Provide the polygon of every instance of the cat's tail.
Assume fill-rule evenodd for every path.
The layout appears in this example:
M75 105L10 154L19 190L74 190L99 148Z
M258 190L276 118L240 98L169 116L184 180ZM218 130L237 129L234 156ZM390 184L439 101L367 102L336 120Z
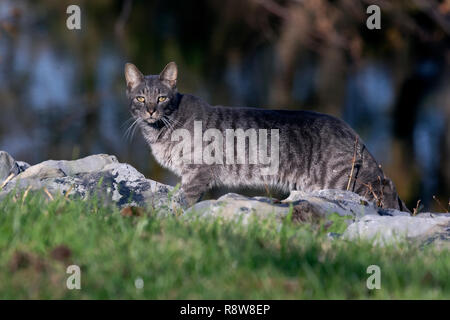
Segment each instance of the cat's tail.
M395 209L406 212L411 213L405 204L401 199L398 194L395 186L391 179L386 177L382 179L381 188L382 188L379 192L380 201L383 208L388 208Z

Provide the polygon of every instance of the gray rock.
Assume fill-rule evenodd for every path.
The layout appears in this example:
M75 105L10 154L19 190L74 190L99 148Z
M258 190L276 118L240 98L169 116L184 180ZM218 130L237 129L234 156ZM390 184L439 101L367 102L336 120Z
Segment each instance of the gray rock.
M445 247L450 248L450 217L447 215L440 215L434 214L433 217L421 216L397 216L393 217L387 216L380 216L372 215L363 217L349 226L343 234L343 238L352 240L361 238L362 239L372 240L376 243L384 245L406 240L413 240L423 244L427 244L434 243L440 247Z
M103 154L99 154L72 161L60 160L59 161L51 160L45 161L41 163L30 167L17 177L22 179L31 178L38 179L55 178L90 173L101 171L107 164L118 163L118 161L115 156L112 156Z
M310 192L306 192L295 190L290 193L289 197L283 201L296 201L301 200L306 198L304 197L315 197L322 198L326 199L330 201L335 201L354 202L359 203L361 202L368 203L366 199L359 195L355 193L348 191L339 190L333 189L326 189L320 190Z
M418 217L429 218L444 217L450 217L450 213L437 213L423 212L425 213L420 213L415 216Z
M18 174L18 168L15 161L8 153L4 151L0 151L0 185L12 174Z
M274 217L280 221L288 215L291 204L293 209L292 219L302 222L314 222L319 221L326 222L327 217L334 212L349 219L343 220L349 225L343 234L329 234L330 239L342 238L349 239L356 239L360 238L371 239L376 243L381 244L406 240L415 241L422 245L431 244L441 248L449 247L450 241L450 214L421 213L413 218L409 213L391 209L380 209L373 203L351 192L336 190L321 190L310 193L293 191L288 198L279 203L275 202L268 198L260 197L250 198L235 194L228 194L216 200L210 200L199 202L186 212L186 217L207 217L211 218L218 217L233 220L240 220L245 223L250 222L252 217L257 219Z
M324 190L320 190L309 193L298 191L291 191L290 195L282 202L294 202L305 201L315 208L315 210L325 217L332 213L336 213L341 216L351 216L355 218L367 215L378 215L379 208L372 202L367 201L366 199L352 192L339 190L326 189Z
M16 164L19 170L19 172L23 172L24 171L30 167L30 164L26 163L28 162L20 161L16 161Z
M116 203L120 207L129 206L137 206L166 207L170 209L185 205L184 199L179 192L172 195L173 187L148 179L129 164L119 163L115 156L100 154L72 161L61 160L59 161L51 160L29 167L9 181L0 193L0 199L13 190L19 191L26 189L37 190L45 188L52 194L69 194L85 198L96 195L104 200Z
M365 199L354 193L340 190L322 190L312 193L307 193L299 191L292 191L288 198L280 202L264 197L255 197L251 198L232 193L223 196L216 200L210 200L199 202L189 209L186 214L191 216L195 215L199 217L221 217L227 219L242 219L245 223L251 215L260 218L274 217L280 220L284 218L288 215L291 205L293 212L293 219L300 221L312 222L322 219L326 219L331 213L336 213L344 217L349 217L348 224L352 223L354 219L368 215L380 215L379 210L373 202L369 202Z
M0 200L10 192L22 191L26 189L37 190L45 188L52 194L65 194L69 192L70 196L78 196L85 199L95 195L104 201L114 203L121 207L130 205L144 207L148 206L158 208L157 213L162 216L173 213L173 211L184 213L183 218L190 219L202 218L233 220L248 224L254 219L261 220L269 218L278 223L285 219L292 210L292 219L299 222L315 223L320 222L330 223L328 216L334 213L344 217L348 226L343 234L330 233L328 238L360 239L371 239L380 244L407 240L416 241L422 245L432 244L441 248L450 248L450 214L421 213L413 217L409 213L391 209L380 209L375 204L352 192L337 190L320 190L308 193L293 190L287 199L280 201L264 197L247 197L232 193L227 194L216 200L201 201L187 210L181 210L187 206L183 196L172 187L146 178L131 165L119 162L115 156L100 154L72 161L58 160L49 160L33 166L14 160L8 153L0 151L0 185L4 185L0 192ZM13 179L5 181L12 173Z
M252 217L263 219L274 217L279 220L285 218L289 211L289 204L274 205L269 198L261 197L255 197L253 198L247 197L233 193L229 193L216 200L208 200L197 203L186 211L185 216L188 218L219 218L217 217L228 220L242 221L242 223L247 224Z

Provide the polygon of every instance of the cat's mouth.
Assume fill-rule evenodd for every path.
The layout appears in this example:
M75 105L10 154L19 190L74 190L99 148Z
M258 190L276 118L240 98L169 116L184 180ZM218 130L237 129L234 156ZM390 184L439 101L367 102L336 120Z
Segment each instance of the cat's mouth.
M151 115L147 114L148 115L143 115L139 116L139 118L142 123L147 123L145 124L149 125L153 127L156 126L156 127L160 127L164 126L164 120L162 119L163 117L159 114L155 114Z
M144 122L153 127L160 129L164 126L164 123L162 119L161 118L157 118L149 117L141 120L145 121Z
M157 114L149 115L151 114L147 114L143 116L141 116L141 119L145 122L149 124L154 124L160 121L161 116L160 118Z
M143 120L149 124L154 124L160 120L161 119L153 118L150 117Z

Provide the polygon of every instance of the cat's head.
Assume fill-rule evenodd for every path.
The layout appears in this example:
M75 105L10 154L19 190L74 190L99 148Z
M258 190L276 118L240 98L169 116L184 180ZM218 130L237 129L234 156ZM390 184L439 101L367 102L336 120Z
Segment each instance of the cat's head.
M150 124L156 123L164 117L169 117L175 111L177 103L176 104L177 92L176 86L177 76L177 67L174 62L170 62L159 75L151 75L145 76L139 71L135 65L128 63L125 66L125 75L127 86L127 96L130 102L131 113L135 119L140 119Z

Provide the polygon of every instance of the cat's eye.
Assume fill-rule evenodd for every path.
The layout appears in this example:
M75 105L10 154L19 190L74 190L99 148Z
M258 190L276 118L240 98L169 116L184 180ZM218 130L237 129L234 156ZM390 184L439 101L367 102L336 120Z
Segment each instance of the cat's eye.
M163 102L167 100L167 97L163 96L159 96L161 97L158 97L158 102Z
M136 97L136 99L137 101L142 103L143 101L144 103L145 99L143 96L140 96Z

